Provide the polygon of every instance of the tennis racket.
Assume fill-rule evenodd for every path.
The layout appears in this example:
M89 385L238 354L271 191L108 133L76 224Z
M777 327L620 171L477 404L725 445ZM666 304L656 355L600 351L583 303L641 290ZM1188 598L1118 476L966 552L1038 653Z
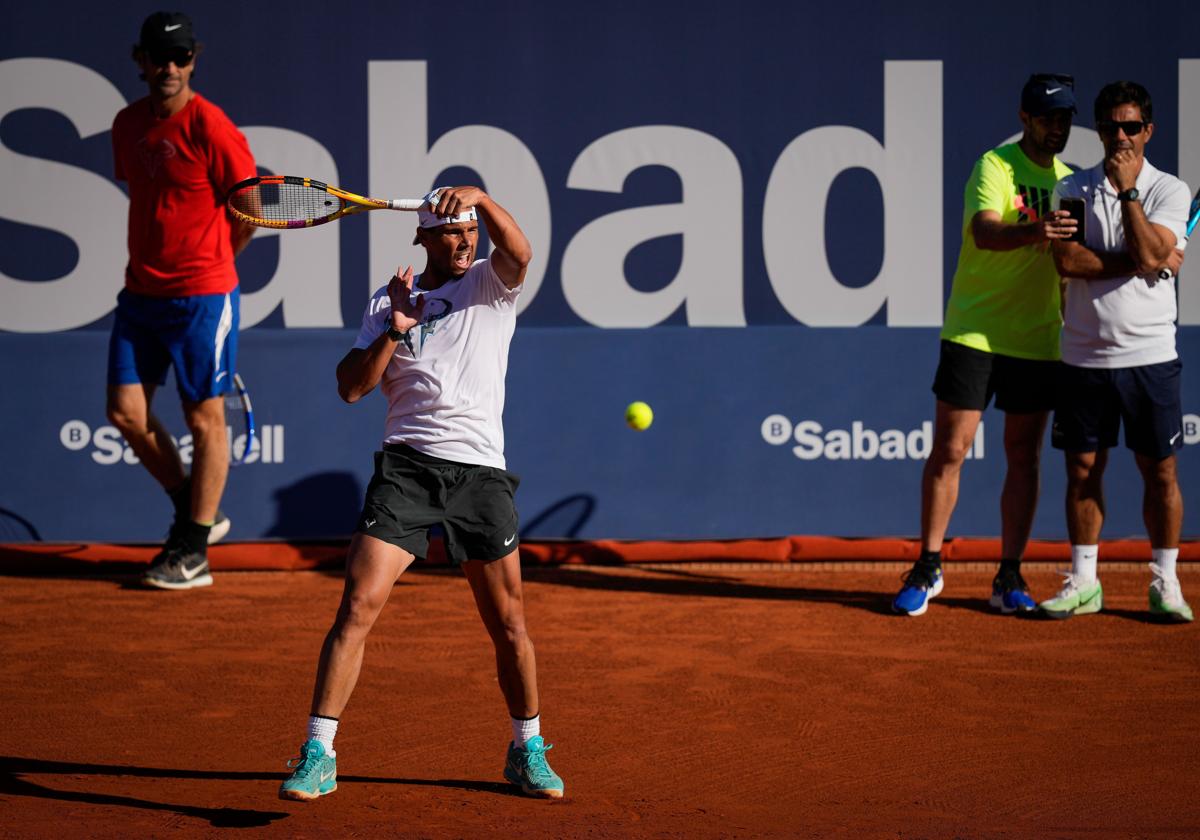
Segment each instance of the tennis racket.
M416 211L427 202L424 198L383 200L361 196L313 179L294 176L267 175L250 178L235 184L225 201L232 215L241 222L260 227L283 229L311 227L370 210L386 209L406 211Z
M230 444L230 463L236 466L244 463L253 449L256 438L256 427L251 400L240 374L234 373L233 380L235 390L225 395L225 412Z
M1200 220L1200 192L1198 190L1191 203L1189 210L1189 216L1184 235L1183 240L1177 247L1181 250L1185 250L1187 242ZM1169 280L1172 276L1172 272L1168 269L1164 268L1158 273L1161 280Z

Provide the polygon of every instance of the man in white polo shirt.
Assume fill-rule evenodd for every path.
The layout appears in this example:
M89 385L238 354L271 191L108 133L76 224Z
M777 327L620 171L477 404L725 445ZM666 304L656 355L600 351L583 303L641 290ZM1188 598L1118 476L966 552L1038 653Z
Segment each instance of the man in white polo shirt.
M1182 522L1182 499L1177 479L1175 450L1182 446L1181 367L1175 344L1176 297L1175 278L1183 257L1177 247L1185 228L1190 195L1185 183L1155 168L1143 155L1154 128L1150 94L1138 83L1121 81L1104 86L1094 104L1096 127L1105 148L1105 160L1092 169L1066 177L1057 184L1054 199L1082 198L1085 202L1084 242L1054 241L1053 250L1057 270L1067 282L1061 347L1065 376L1052 430L1052 445L1065 451L1068 475L1067 514L1073 568L1058 596L1040 604L1042 610L1055 618L1099 612L1104 598L1096 570L1099 538L1105 511L1102 480L1108 449L1118 444L1118 428L1124 424L1126 446L1132 450L1145 485L1143 513L1152 549L1150 612L1173 621L1191 621L1194 615L1182 595L1175 569ZM1159 279L1163 267L1172 270L1170 279Z

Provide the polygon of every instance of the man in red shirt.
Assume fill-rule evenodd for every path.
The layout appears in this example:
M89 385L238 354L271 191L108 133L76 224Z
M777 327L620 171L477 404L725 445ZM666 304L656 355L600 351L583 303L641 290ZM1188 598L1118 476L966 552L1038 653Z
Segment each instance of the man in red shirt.
M128 262L124 290L119 294L109 349L107 413L146 468L172 498L176 515L167 540L143 580L149 585L175 590L212 584L205 548L228 532L229 522L218 510L228 471L229 453L223 397L236 370L236 348L239 318L238 281L233 259L248 243L253 230L229 218L223 200L231 185L258 173L245 138L222 110L192 90L190 82L199 50L190 20L181 13L156 12L145 20L132 56L148 86L148 95L119 111L111 128L116 178L129 184ZM192 473L189 477L166 429L149 409L154 394L173 366L185 419L193 439Z

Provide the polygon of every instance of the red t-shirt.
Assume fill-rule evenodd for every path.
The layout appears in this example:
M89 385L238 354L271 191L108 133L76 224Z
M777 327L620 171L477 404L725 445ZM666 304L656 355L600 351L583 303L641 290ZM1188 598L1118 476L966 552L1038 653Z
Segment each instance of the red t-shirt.
M229 292L238 284L231 238L232 227L223 202L228 189L239 181L256 175L256 166L245 137L220 108L195 93L189 103L168 119L155 116L148 98L135 101L117 114L111 127L116 178L129 183L128 250L130 254L125 287L136 293L160 297L178 297Z

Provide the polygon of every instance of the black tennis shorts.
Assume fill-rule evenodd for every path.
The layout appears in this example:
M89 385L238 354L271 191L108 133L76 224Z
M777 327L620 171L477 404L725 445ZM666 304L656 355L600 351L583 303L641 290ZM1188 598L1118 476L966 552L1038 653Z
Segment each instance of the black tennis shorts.
M498 468L457 463L428 455L402 444L385 444L383 450L375 453L375 471L367 490L364 505L356 530L399 547L422 559L428 554L428 530L435 525L443 526L448 557L455 565L467 560L493 561L507 555L518 547L518 519L513 496L520 479L514 474Z
M1052 423L1051 443L1054 447L1071 452L1092 452L1117 446L1119 426L1124 423L1126 446L1136 453L1157 460L1164 459L1183 446L1181 387L1182 361L1176 360L1133 368L1099 369L1064 365L1062 395Z
M932 389L938 399L955 407L983 411L995 395L996 408L1006 413L1025 414L1052 410L1056 405L1056 397L1062 364L1058 361L1022 359L983 351L942 339L939 362Z

